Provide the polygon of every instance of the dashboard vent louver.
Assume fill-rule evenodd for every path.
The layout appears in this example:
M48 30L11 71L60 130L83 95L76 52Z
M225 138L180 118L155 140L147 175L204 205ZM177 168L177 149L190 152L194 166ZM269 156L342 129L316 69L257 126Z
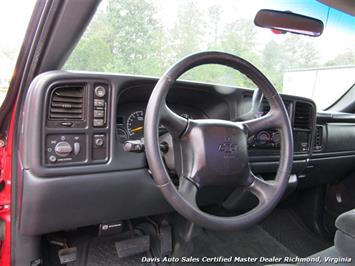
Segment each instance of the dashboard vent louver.
M73 85L65 85L56 87L53 91L51 97L50 101L49 114L49 120L83 120L84 118L83 102L84 94L84 84L75 84Z
M294 123L294 128L297 129L305 129L310 130L312 127L312 106L309 104L301 102L296 102L295 110Z
M269 112L270 111L270 107L269 103L265 100L264 99L261 103L260 110L261 111L263 115Z
M315 133L314 148L317 150L321 150L322 148L323 140L322 142L323 138L323 127L321 126L317 126L316 129Z

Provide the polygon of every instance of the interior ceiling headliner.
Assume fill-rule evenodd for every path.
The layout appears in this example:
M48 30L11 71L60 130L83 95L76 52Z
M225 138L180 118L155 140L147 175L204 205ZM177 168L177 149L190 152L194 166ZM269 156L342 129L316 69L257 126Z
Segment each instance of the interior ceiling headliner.
M351 0L316 0L328 6L346 13L351 15L354 16L355 16L355 1Z

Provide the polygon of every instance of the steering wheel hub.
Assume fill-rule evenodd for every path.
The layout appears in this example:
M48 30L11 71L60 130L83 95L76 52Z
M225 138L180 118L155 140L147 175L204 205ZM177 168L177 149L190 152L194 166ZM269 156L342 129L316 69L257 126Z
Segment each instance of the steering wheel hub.
M237 124L221 120L193 120L189 123L189 127L181 138L182 166L183 175L201 186L212 186L239 185L243 186L250 185L251 181L249 177L249 172L247 146L247 135L245 129Z

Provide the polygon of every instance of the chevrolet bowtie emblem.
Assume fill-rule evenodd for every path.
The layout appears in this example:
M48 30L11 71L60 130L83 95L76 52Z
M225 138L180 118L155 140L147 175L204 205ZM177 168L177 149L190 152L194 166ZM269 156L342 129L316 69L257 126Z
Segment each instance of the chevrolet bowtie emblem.
M229 143L224 143L219 145L218 150L219 152L223 152L229 154L234 153L236 152L238 147L237 144Z

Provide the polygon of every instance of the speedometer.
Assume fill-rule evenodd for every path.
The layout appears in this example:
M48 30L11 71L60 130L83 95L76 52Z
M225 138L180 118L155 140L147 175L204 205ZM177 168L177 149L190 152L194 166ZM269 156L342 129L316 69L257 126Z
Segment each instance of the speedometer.
M144 111L138 110L140 111L135 111L134 113L130 114L127 120L127 131L130 138L131 139L139 139L143 137L144 117Z

